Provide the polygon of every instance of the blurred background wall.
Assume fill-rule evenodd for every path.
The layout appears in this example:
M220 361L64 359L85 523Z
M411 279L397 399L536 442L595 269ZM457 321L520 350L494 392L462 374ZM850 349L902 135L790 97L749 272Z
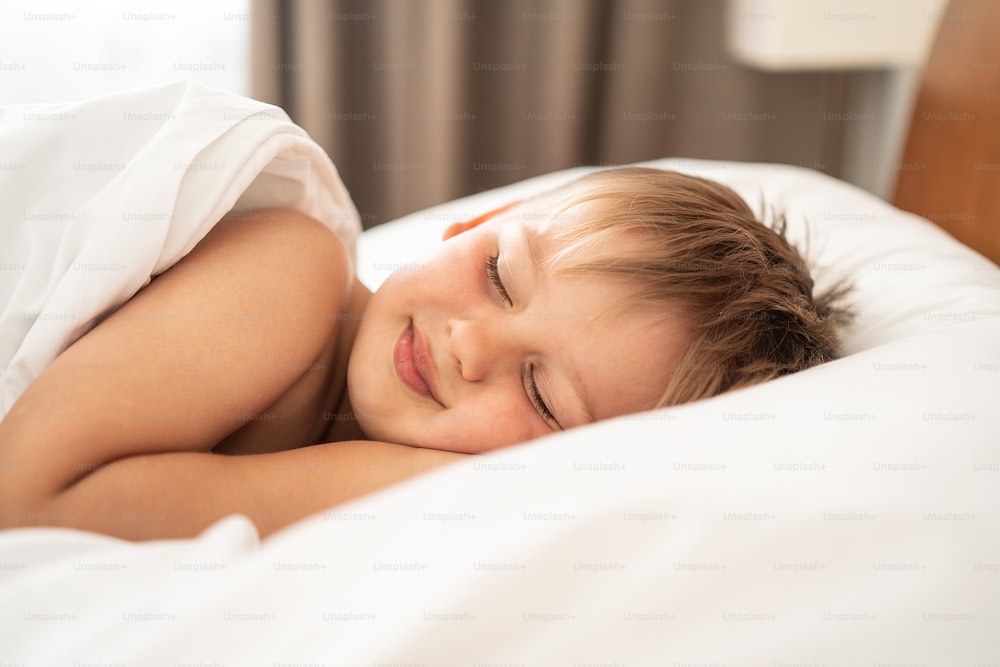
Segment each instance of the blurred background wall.
M623 163L670 156L791 163L814 168L855 183L884 197L891 193L921 60L850 59L851 45L867 39L879 45L904 28L888 18L890 10L914 13L917 27L927 33L938 19L943 0L492 0L95 0L87 3L63 2L9 2L0 7L0 102L60 101L168 79L189 78L278 104L309 132L333 158L368 227L443 201L564 167ZM781 56L782 32L801 33L804 7L832 41L834 58L821 61ZM745 45L776 47L761 63L733 44L737 34Z
M823 68L797 68L794 60L781 71L767 71L738 62L727 47L727 32L735 25L776 24L785 8L768 0L403 0L253 0L253 95L282 106L323 145L335 161L368 227L426 206L549 171L577 165L614 164L671 156L779 162L808 166L856 182L882 195L887 191L898 142L885 144L887 134L905 125L915 68L838 69L837 60ZM791 0L824 11L819 23L863 26L879 20L877 14L835 10L859 4L851 0Z
M324 0L302 3L279 0L254 0L254 34L252 91L257 97L280 104L324 146L334 159L368 226L413 210L545 172L578 165L613 164L671 156L783 162L805 165L839 175L844 122L830 119L845 111L845 75L839 72L770 74L737 65L724 49L725 3L721 0L509 0L502 2L487 0Z

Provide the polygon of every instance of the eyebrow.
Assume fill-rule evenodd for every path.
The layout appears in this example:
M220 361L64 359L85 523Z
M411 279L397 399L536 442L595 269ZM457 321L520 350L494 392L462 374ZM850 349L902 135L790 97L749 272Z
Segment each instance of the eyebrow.
M587 419L584 423L591 423L596 421L593 413L591 397L589 395L575 365L569 364L567 368L571 386L580 401Z
M535 230L530 230L526 224L521 223L519 226L521 239L528 251L529 263L531 267L533 284L536 286L540 284L543 273L540 250L538 244L538 236Z

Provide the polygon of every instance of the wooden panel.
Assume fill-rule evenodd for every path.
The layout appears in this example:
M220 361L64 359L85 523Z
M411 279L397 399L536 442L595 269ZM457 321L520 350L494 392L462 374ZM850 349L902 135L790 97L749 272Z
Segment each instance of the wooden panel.
M958 239L1000 264L1000 38L1000 3L996 0L951 0L925 70L899 174L894 202L898 207L917 213L935 222Z

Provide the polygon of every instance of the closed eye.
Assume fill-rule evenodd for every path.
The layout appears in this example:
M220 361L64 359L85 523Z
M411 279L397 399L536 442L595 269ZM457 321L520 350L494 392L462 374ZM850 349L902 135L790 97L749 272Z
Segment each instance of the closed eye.
M536 385L534 375L534 364L528 363L523 367L522 372L523 381L529 399L543 420L557 428L561 427L553 414L544 401L539 392Z
M512 300L499 274L498 267L498 255L491 255L486 262L486 272L489 279L499 294L509 305L513 305Z

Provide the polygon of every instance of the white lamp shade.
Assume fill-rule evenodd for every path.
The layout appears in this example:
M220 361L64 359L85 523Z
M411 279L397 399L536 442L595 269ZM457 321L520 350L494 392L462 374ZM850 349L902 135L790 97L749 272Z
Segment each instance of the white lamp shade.
M725 15L727 45L732 55L741 63L767 70L780 71L808 69L863 69L922 65L926 57L947 4L946 0L727 0Z

